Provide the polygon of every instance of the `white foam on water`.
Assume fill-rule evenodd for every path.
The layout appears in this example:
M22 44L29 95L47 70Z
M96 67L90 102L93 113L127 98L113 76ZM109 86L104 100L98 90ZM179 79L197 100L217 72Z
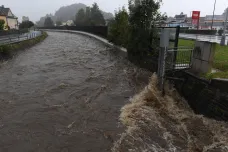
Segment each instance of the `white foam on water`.
M224 122L221 122L206 118L200 115L196 115L189 107L186 101L178 95L175 89L167 84L165 88L166 92L166 96L162 96L160 91L157 88L157 79L156 75L153 75L148 86L141 92L130 99L130 103L124 106L121 111L120 120L127 129L115 143L112 149L113 152L188 152L227 152L228 142L228 130L227 132L228 123Z

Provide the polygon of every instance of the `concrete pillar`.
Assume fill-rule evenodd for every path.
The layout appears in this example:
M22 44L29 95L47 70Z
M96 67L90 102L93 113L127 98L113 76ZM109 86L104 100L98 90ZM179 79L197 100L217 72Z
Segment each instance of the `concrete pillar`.
M214 58L215 53L215 49L216 43L206 42L201 41L197 41L195 44L195 47L193 51L192 64L192 72L200 74L202 73L206 73L211 72Z

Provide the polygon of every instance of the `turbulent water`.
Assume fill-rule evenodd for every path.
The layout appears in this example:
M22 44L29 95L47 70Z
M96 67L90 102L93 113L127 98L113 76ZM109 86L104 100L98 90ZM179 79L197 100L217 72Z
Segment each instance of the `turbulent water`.
M0 70L0 152L26 152L30 151L45 152L105 152L109 151L118 152L161 152L166 151L175 152L213 152L228 151L228 141L227 124L224 122L217 122L194 114L187 105L187 104L174 90L170 89L165 97L162 97L156 87L156 77L153 76L148 86L143 90L148 83L149 78L152 74L144 70L138 68L119 56L117 51L106 47L101 43L93 39L80 35L49 32L49 37L42 43L20 53L13 59L2 64Z
M0 70L0 152L26 152L30 151L47 152L88 152L86 151L99 152L110 151L114 142L124 130L118 119L121 107L125 105L132 96L147 84L150 73L136 68L126 60L119 58L118 53L111 49L106 47L101 43L90 38L80 35L49 32L49 37L42 43L20 53L13 59L2 64Z
M223 122L219 122L205 118L202 116L194 114L192 110L187 105L184 99L182 99L172 87L166 85L166 95L163 97L157 88L157 79L155 75L153 75L148 86L143 91L132 98L130 104L128 104L122 108L122 112L120 118L121 122L127 127L127 131L122 134L120 139L116 142L112 150L114 152L124 152L128 151L133 152L228 152L228 123Z

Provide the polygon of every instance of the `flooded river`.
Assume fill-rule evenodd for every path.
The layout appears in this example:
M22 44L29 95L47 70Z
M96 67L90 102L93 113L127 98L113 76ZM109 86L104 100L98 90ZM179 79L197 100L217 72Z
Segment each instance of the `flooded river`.
M97 152L110 151L114 141L119 138L119 134L123 132L123 128L119 122L120 108L128 102L128 99L146 85L150 73L138 69L126 60L119 57L114 50L106 47L98 41L81 35L49 32L49 37L42 43L20 53L13 59L2 64L0 70L0 152L26 152L30 151L49 152L81 152L88 151Z
M119 55L117 51L91 38L82 35L53 32L49 32L49 37L41 43L20 53L11 60L1 64L0 73L0 152L107 152L111 151L116 152L208 152L228 152L228 126L226 122L219 122L205 118L194 114L187 104L172 88L168 88L166 97L162 97L156 86L156 76L152 77L149 84L148 81L152 74L133 65Z

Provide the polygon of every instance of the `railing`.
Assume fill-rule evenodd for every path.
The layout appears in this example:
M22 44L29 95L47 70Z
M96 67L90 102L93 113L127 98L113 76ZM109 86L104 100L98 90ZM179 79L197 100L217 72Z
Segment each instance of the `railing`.
M0 37L3 36L11 35L15 35L27 33L29 32L29 29L25 29L17 30L14 29L10 30L6 30L8 31L2 30L0 30Z
M185 47L180 47L176 48L169 48L166 53L166 70L183 70L191 68L192 64L192 54L193 48Z
M0 36L0 45L9 44L10 44L23 41L35 38L36 37L41 35L42 34L41 31L30 31L29 33L19 34L15 34L3 36Z

